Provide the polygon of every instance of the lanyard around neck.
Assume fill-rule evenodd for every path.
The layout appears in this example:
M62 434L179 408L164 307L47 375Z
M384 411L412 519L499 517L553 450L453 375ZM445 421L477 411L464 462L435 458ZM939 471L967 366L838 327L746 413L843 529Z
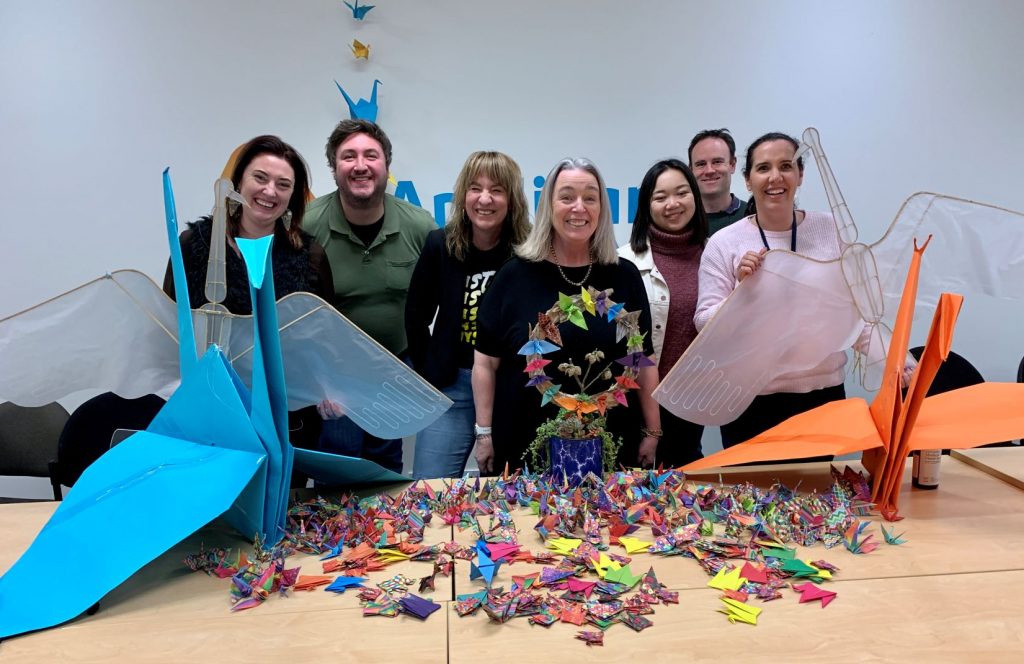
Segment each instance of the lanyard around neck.
M794 208L791 229L791 251L795 253L796 249L797 228L796 213ZM754 219L759 231L763 244L766 249L770 250L771 248L768 244L767 238L763 229L759 222L757 215L755 214Z

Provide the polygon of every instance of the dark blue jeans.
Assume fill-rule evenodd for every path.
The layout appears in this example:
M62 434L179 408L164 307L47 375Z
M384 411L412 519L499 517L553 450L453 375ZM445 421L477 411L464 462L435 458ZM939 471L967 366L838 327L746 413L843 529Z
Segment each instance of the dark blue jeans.
M413 471L413 479L449 478L462 476L468 459L475 442L474 430L475 412L472 390L470 369L459 369L456 381L443 390L444 394L453 401L452 407L428 427L416 435Z
M365 432L346 416L333 420L324 420L318 447L320 451L371 460L383 467L398 473L403 472L403 439L382 439ZM411 364L406 354L404 353L398 357L411 368Z
M402 439L380 439L365 432L347 417L324 421L319 441L319 449L322 451L370 460L390 470L401 473L403 469L403 456Z

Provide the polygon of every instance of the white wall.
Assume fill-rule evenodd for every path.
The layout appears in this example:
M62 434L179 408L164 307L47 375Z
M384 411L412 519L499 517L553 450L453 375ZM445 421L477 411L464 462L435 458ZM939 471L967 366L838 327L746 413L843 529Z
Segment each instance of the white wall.
M685 153L690 136L701 128L728 126L743 146L765 131L817 126L864 239L877 238L908 194L925 189L1024 210L1024 195L1017 184L1024 134L1020 129L1023 3L1008 1L729 2L582 0L565 1L381 0L363 23L354 22L340 0L181 0L166 3L124 0L5 0L0 6L0 125L4 133L0 163L0 316L6 316L112 269L135 266L158 278L166 260L159 175L164 165L171 165L182 220L210 210L212 185L231 148L259 133L278 133L307 156L317 194L333 189L322 151L329 130L347 111L332 79L367 97L374 77L381 79L379 120L396 145L393 173L413 183L427 208L435 194L448 191L465 155L479 148L503 149L520 161L532 196L532 180L564 155L589 155L602 169L610 186L622 188L620 239L626 239L625 189L636 185L652 160ZM975 362L989 379L1012 380L1021 352L1022 306L968 300L954 347ZM822 207L824 200L816 174L810 172L801 198L806 207ZM355 62L347 47L354 37L372 45L370 62Z

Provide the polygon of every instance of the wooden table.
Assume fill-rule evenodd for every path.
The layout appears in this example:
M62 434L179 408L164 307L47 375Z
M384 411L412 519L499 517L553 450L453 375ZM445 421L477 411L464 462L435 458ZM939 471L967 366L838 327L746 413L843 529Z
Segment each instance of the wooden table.
M939 491L913 491L905 481L901 512L908 518L892 526L909 541L900 547L883 545L871 554L854 556L844 549L802 548L800 557L827 560L842 569L829 587L839 595L825 610L818 603L800 604L788 589L781 600L764 604L758 627L729 624L718 611L718 592L706 587L708 578L691 558L634 555L634 572L653 566L661 581L680 593L680 604L656 607L652 627L638 634L618 624L607 631L604 647L588 647L572 638L581 627L559 623L544 629L519 618L498 626L481 613L461 619L454 610L453 593L475 592L483 586L468 579L469 565L459 561L453 583L440 576L432 598L443 606L424 623L408 616L363 618L353 592L338 596L320 591L271 598L258 608L234 614L229 612L226 581L189 572L179 561L203 542L212 546L244 546L242 539L217 522L194 535L140 571L102 601L100 612L55 629L6 640L0 646L0 662L83 661L176 661L331 660L367 662L530 662L548 658L618 662L639 658L665 661L741 659L748 661L1024 661L1024 617L1015 607L1024 579L1024 491L956 459L945 458ZM55 507L54 503L0 505L0 571L13 564ZM801 490L826 487L830 481L825 463L733 469L722 474L727 483L742 477L767 484L777 477ZM427 544L452 539L469 544L473 535L441 525L436 517L425 533ZM543 551L543 544L532 529L537 517L518 514L519 540L529 550ZM417 578L430 572L425 563L407 563L373 574L375 582L400 572ZM541 567L519 563L499 569L496 584L508 586L511 574L526 574ZM315 556L296 559L306 573L320 573ZM650 539L646 526L636 535Z
M1024 447L1019 446L1011 447L989 448L980 448L965 450L951 450L951 456L1019 488L1024 489Z

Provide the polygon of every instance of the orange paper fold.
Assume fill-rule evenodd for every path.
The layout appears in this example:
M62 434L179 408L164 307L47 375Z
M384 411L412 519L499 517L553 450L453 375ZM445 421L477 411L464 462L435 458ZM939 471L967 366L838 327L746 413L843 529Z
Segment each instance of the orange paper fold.
M682 467L687 472L737 464L844 454L863 450L863 464L872 476L872 498L884 518L898 519L898 504L907 455L913 450L974 447L1024 436L1024 383L985 383L950 391L930 398L926 395L937 373L950 352L955 325L964 297L947 293L941 295L923 351L904 398L901 383L915 305L921 257L928 243L918 248L916 244L897 314L880 390L869 407L863 399L855 398L832 402L793 417L747 441Z

